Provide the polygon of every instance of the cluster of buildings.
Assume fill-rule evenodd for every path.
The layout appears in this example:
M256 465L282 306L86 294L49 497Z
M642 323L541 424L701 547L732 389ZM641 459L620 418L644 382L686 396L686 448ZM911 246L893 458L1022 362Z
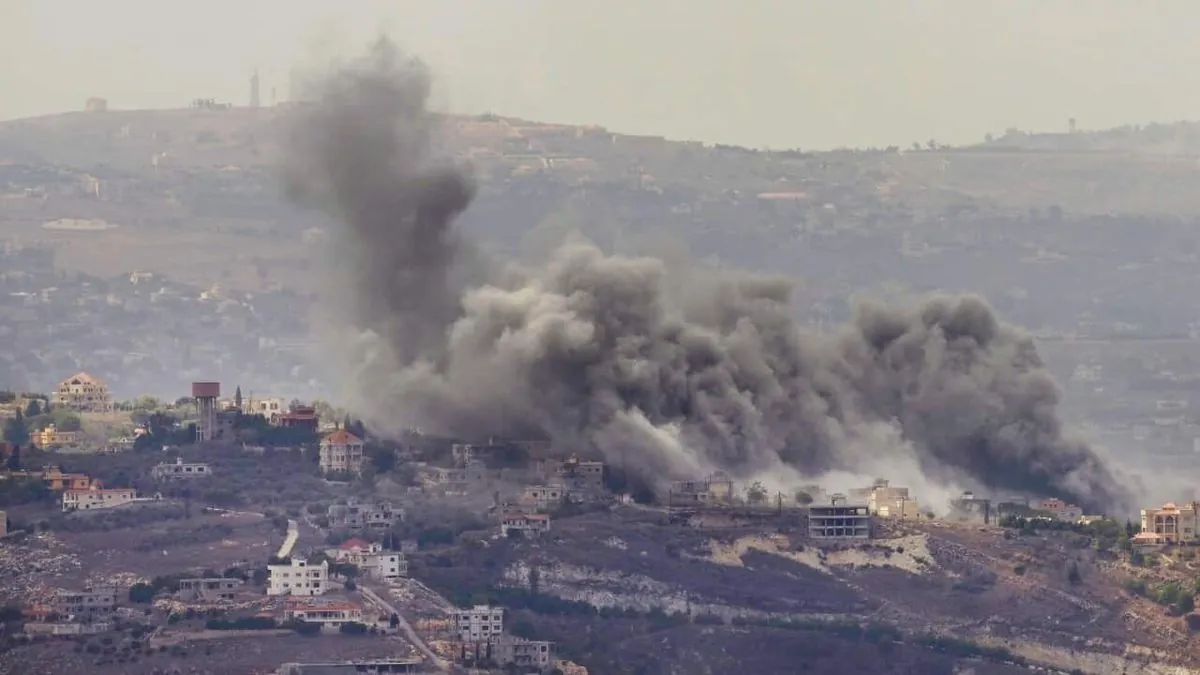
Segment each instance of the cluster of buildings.
M1006 518L1038 518L1068 523L1085 523L1099 517L1086 515L1080 507L1056 498L1031 499L1020 497L1012 497L997 499L984 498L968 491L950 502L949 519L962 522L977 522L985 524L997 523Z
M354 565L366 576L382 582L391 582L408 576L408 562L403 552L387 550L379 543L368 542L357 538L351 538L335 548L326 551L329 558L337 562Z
M354 531L371 531L380 532L387 531L395 524L403 521L405 513L403 509L386 501L364 502L356 498L348 498L344 504L333 503L327 507L326 518L333 529L346 529Z
M522 639L505 633L505 617L503 608L486 605L477 605L470 608L456 610L450 613L448 627L453 640L455 655L461 662L477 664L491 663L500 666L542 672L548 672L556 665L553 642Z
M104 488L100 481L82 473L65 473L57 466L51 466L39 471L27 471L5 472L3 479L25 478L42 480L48 489L61 495L61 510L65 512L114 508L142 500L138 498L133 488Z

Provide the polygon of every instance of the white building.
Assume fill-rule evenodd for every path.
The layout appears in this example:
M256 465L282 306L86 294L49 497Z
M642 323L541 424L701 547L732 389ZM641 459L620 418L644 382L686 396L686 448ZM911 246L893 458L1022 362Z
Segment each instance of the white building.
M321 440L319 451L319 463L321 471L325 473L342 472L357 474L361 472L364 458L363 441L357 437L343 429L339 429Z
M466 642L477 642L498 639L503 634L504 614L503 608L493 607L486 605L477 605L470 609L457 610L451 613L451 619L454 633L462 640Z
M316 596L324 594L328 588L329 570L328 562L323 561L318 565L311 565L304 560L298 559L292 559L289 564L268 565L269 576L267 594L272 596L285 595L308 596Z
M285 622L296 622L315 623L330 627L339 627L346 623L363 623L364 616L362 607L348 602L289 601L284 611L283 617Z
M164 462L157 465L151 470L152 476L155 480L169 480L206 477L211 475L211 469L207 463L184 463L182 458L177 458L175 463Z
M505 513L501 518L501 535L507 537L513 532L519 532L527 537L537 536L550 530L550 518L547 514L516 513Z
M78 510L91 510L117 507L136 501L136 494L134 489L130 488L102 489L93 487L88 489L69 489L63 492L62 501L62 510L66 512Z

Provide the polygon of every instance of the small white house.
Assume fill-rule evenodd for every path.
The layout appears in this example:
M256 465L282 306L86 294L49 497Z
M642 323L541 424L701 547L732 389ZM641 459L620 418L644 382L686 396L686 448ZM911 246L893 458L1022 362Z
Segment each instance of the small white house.
M274 596L284 595L303 596L318 596L324 594L328 588L329 580L329 567L327 562L323 561L318 565L313 565L302 559L293 559L288 564L268 565L269 576L267 594Z
M501 534L506 537L514 532L518 532L527 537L533 537L538 536L550 530L550 517L546 514L516 512L504 514L501 518Z
M131 488L119 488L111 489L89 488L89 489L69 490L63 491L62 502L62 510L66 512L80 510L90 510L119 507L137 500L135 490Z

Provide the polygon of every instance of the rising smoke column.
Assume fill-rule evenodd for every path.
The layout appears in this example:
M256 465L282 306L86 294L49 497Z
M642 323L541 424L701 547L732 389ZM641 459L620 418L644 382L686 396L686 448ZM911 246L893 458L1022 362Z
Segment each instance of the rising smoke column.
M600 450L608 460L652 481L690 476L719 467L745 477L788 467L806 475L859 469L893 453L910 454L928 476L1069 499L1089 509L1128 508L1131 496L1088 445L1066 436L1057 412L1058 392L1027 335L999 321L982 298L939 296L907 309L864 304L852 322L832 334L807 334L793 320L791 286L786 280L754 275L676 272L656 258L607 255L589 243L564 246L538 268L520 271L493 266L454 227L455 217L469 206L475 190L469 173L438 158L431 145L439 122L427 110L430 80L427 70L382 40L364 58L337 68L317 84L314 100L293 117L285 153L288 184L294 198L326 207L340 222L321 325L342 364L344 395L372 427L393 434L410 427L462 437L545 435L563 446Z

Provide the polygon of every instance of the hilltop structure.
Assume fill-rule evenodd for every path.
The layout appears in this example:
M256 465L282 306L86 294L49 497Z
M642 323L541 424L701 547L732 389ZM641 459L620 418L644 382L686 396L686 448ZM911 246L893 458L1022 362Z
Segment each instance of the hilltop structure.
M106 384L85 372L80 372L61 382L53 396L53 404L77 412L101 413L110 412L114 409L113 398Z

